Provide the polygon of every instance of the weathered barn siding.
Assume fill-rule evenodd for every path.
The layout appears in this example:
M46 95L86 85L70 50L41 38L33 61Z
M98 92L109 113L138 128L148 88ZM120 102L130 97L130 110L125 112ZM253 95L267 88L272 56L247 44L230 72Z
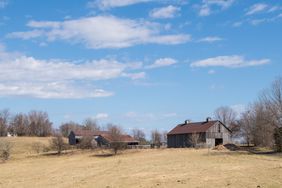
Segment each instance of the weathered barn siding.
M212 147L213 147L217 144L216 143L215 139L222 139L224 145L231 142L230 137L230 132L221 122L217 122L211 127L207 130L207 136L206 140L207 146Z
M193 143L192 142L192 133L187 133L189 134L181 134L171 135L167 135L167 146L170 148L177 148L192 147ZM198 144L203 143L206 141L205 133L194 133L198 135L199 135Z
M168 147L174 148L178 148L189 147L190 145L188 138L188 134L179 134L175 135L168 135L167 138L168 139L167 142Z
M181 124L177 126L167 134L167 143L169 148L176 148L189 147L193 146L194 142L191 135L195 134L200 135L196 145L198 145L210 147L214 147L215 145L222 144L230 143L231 142L230 135L231 133L229 129L223 124L219 121L210 121L207 119L208 120L203 122L187 123Z

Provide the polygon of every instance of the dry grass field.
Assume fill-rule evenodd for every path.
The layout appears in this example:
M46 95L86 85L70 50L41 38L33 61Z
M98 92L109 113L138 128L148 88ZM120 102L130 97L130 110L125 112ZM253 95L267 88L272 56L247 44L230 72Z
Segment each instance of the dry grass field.
M217 151L204 149L197 150L191 149L161 149L127 150L116 156L111 156L103 155L109 151L76 151L60 156L45 156L32 153L29 149L31 144L36 140L48 144L50 138L4 138L10 140L14 143L14 149L11 160L4 163L0 164L0 187L6 188L13 187L92 187L97 188L134 187L138 188L163 187L169 188L206 187L269 187L278 188L282 187L282 154L260 155L250 154L246 152Z

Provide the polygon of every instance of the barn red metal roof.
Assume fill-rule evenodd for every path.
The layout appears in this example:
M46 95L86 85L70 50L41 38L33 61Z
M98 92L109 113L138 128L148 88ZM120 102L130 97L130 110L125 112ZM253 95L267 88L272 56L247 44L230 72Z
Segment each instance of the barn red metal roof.
M101 136L109 142L113 142L114 140L110 133L111 132L105 131L99 131L83 130L75 130L73 131L76 137L77 136ZM118 139L120 143L121 142L139 142L135 140L134 139L134 138L129 135L120 135Z
M195 122L184 124L180 124L178 125L169 132L168 135L179 134L196 133L206 132L209 128L219 121L206 121L202 122Z
M107 131L98 131L84 130L75 130L73 131L76 136L98 136L103 134L107 134L109 132Z

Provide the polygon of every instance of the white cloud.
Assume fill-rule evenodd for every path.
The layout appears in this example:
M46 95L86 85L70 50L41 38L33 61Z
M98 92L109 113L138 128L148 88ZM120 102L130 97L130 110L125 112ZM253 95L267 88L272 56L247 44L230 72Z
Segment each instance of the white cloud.
M88 2L88 7L93 8L97 7L101 9L107 9L117 7L129 6L130 5L141 3L152 1L153 0L94 0L96 1L92 1Z
M239 27L244 23L241 21L237 21L239 22L235 22L231 25L234 27Z
M260 13L272 13L276 11L281 10L282 8L281 6L273 6L268 4L262 3L258 3L253 5L247 10L246 15L252 15Z
M109 117L110 116L106 113L99 113L95 115L94 118L95 119L99 120L104 119L108 119Z
M197 41L200 42L204 42L211 43L223 40L222 38L215 36L210 36L203 38Z
M8 0L0 0L0 8L5 8L8 4Z
M202 0L202 4L199 9L199 16L208 16L214 11L211 9L215 8L219 8L218 7L222 10L229 8L235 1L236 0Z
M175 17L180 10L180 8L178 7L174 7L176 6L168 5L170 6L159 8L154 9L150 12L150 16L153 18L171 18Z
M145 67L149 69L157 68L161 67L170 66L177 63L178 62L174 59L170 58L162 58L158 59L152 64L148 66Z
M204 4L211 5L215 5L219 6L224 9L228 8L236 1L234 0L203 0Z
M127 72L132 69L133 65L119 62L115 60L104 59L98 60L74 62L70 61L54 59L46 60L42 60L15 53L9 53L5 51L4 47L0 45L0 96L28 96L40 98L82 98L105 97L112 96L114 93L100 88L96 86L96 82L100 80L105 80L114 79L127 76L132 79L138 79L145 76L143 72L139 73L133 73Z
M48 99L71 99L69 98L75 99L86 98L107 97L111 96L115 93L107 91L100 89L95 89L95 87L80 87L76 85L66 82L35 82L15 81L13 82L0 82L0 96L25 96L37 98Z
M270 63L270 61L269 59L251 60L247 60L242 56L234 55L232 56L219 56L211 58L201 60L193 62L190 66L193 67L223 67L234 68L245 67L262 65Z
M207 16L211 14L211 11L209 7L210 6L204 5L200 8L199 13L199 15L202 16Z
M259 4L255 4L250 7L246 14L246 15L250 15L265 11L268 7L268 5L263 3L257 3Z
M14 32L7 35L7 37L14 38L29 39L33 39L37 38L43 40L47 39L48 42L59 40L64 40L73 43L83 43L89 48L97 49L106 48L123 48L141 44L147 44L151 43L160 44L177 44L184 43L192 39L188 34L177 34L165 35L161 34L161 28L159 24L140 20L123 19L111 16L97 16L95 17L89 17L85 18L61 21L62 22L40 21L31 21L26 25L34 29L30 31L20 32Z

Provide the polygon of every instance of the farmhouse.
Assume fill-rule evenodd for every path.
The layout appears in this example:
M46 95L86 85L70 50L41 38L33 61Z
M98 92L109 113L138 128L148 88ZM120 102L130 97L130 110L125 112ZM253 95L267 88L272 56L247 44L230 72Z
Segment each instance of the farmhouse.
M134 139L134 138L129 135L121 135L116 138L112 138L114 137L107 131L99 131L81 130L73 130L75 131L71 131L68 137L69 139L69 144L71 145L75 145L79 143L83 137L91 137L97 142L98 146L107 146L114 142L120 142L125 143L128 145L138 145L139 142L135 140Z
M218 121L213 121L209 118L207 118L206 121L200 122L192 122L187 120L182 124L177 125L177 126L170 131L167 135L167 139L168 147L171 148L192 147L199 144L210 147L213 147L220 144L225 144L231 142L230 133L231 135L231 130L226 127L222 122Z

